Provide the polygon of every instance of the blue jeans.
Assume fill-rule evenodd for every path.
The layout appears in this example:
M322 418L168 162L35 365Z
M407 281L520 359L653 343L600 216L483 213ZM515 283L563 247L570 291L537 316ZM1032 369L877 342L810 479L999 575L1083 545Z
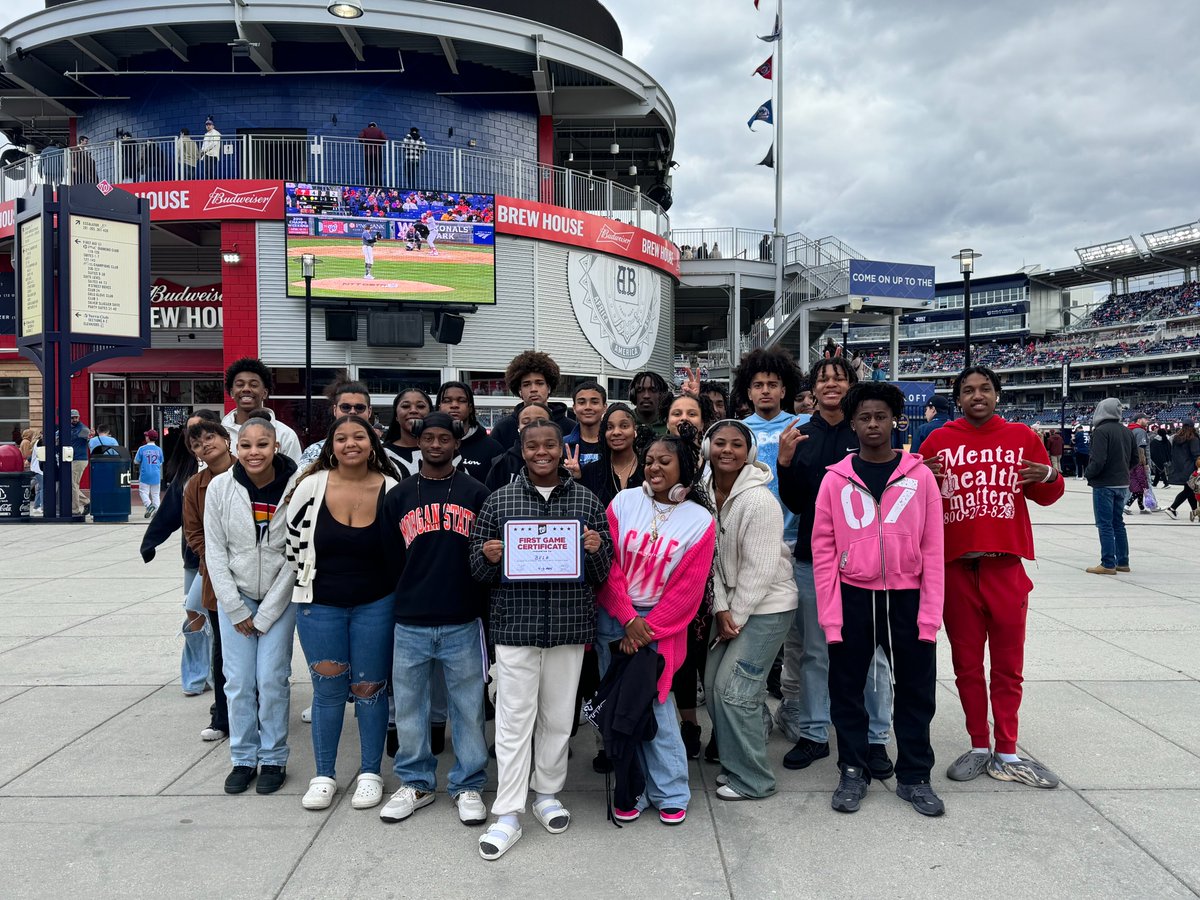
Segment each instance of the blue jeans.
M43 509L44 477L44 473L38 472L34 473L35 491L35 495L33 499L32 508L38 510Z
M816 595L811 563L793 559L793 570L799 593L799 603L793 624L784 643L784 655L781 689L783 698L778 710L776 722L787 739L796 743L802 737L818 743L827 743L830 723L829 670L828 644L817 618ZM868 737L871 744L886 744L890 736L892 697L891 679L886 654L878 647L864 697L869 718Z
M218 610L226 682L225 690L228 706L230 752L233 766L286 765L289 753L287 744L291 665L295 619L295 606L290 603L267 633L247 637L238 632L223 609ZM258 610L259 602L243 595L242 599L253 616Z
M202 582L198 570L184 567L185 600L183 605L186 613L197 613L205 617L205 623L200 630L190 630L190 617L186 615L181 631L184 641L181 659L181 680L183 692L190 694L201 694L207 685L211 683L212 633L211 624L202 603Z
M293 604L297 633L308 664L313 686L312 735L317 776L334 778L337 755L348 698L353 696L360 741L362 773L379 774L386 736L388 713L386 686L392 655L391 626L393 619L394 596L390 593L381 599L362 605L344 608L315 603ZM332 663L338 674L321 674L314 667L323 663Z
M1102 566L1110 569L1119 566L1129 566L1129 551L1127 535L1123 517L1123 510L1128 494L1128 489L1123 487L1092 487L1094 520L1099 534Z
M435 691L435 675L444 676L455 762L448 776L448 790L452 797L465 790L481 791L486 779L488 752L484 729L485 718L484 703L485 663L483 630L479 619L463 625L417 626L394 624L393 688L395 697L398 750L395 756L394 771L401 782L423 791L437 790L437 760L430 748L431 698Z
M640 742L637 749L638 760L645 775L646 786L644 794L638 799L637 808L642 811L651 805L660 810L675 808L687 810L690 800L690 789L688 779L688 763L673 699L669 693L665 702L659 702L656 696L652 705L657 725L657 734L652 740ZM603 609L597 607L597 640L595 646L600 674L602 679L611 662L610 642L625 637L625 631L621 624Z
M793 611L750 615L737 636L731 641L722 641L708 652L705 689L722 766L732 787L744 796L760 799L776 792L776 782L768 755L763 713L766 700L766 677L794 619ZM715 622L709 640L717 634Z

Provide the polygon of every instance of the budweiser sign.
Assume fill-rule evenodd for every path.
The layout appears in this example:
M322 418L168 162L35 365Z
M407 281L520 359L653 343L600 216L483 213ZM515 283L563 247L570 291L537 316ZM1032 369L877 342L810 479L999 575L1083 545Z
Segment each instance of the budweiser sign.
M149 201L151 221L284 220L282 183L274 180L224 180L178 181L123 184L119 188Z
M272 187L240 192L229 191L222 187L217 187L212 190L203 211L219 210L231 208L247 210L264 214L270 206L272 200L278 191L278 187Z
M158 279L152 286L150 292L150 300L152 304L175 305L195 305L222 304L223 297L220 285L210 285L195 287L175 284L164 279Z
M603 224L596 238L596 243L607 243L615 245L627 251L631 244L634 234L633 230L627 231L616 231L608 225Z

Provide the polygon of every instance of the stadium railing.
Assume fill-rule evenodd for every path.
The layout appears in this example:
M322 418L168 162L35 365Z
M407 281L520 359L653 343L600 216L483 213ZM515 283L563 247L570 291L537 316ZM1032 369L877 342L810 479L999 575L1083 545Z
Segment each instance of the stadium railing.
M670 219L661 207L637 190L613 181L530 160L468 149L427 145L413 157L400 139L367 146L355 139L320 136L278 136L242 135L221 137L218 153L203 156L202 136L189 137L196 155L182 148L177 137L102 141L28 157L0 170L0 202L23 196L33 186L109 181L113 184L201 179L257 179L498 194L555 205L608 218L666 236L670 233Z

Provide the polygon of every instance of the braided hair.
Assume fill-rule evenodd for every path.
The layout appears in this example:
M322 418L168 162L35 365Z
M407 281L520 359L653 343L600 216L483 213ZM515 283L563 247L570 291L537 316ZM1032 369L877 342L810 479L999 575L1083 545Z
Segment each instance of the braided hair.
M698 504L711 514L715 515L715 506L701 482L703 469L699 448L699 433L691 423L685 421L680 424L677 435L668 434L657 437L639 453L639 461L644 470L646 462L646 455L651 447L660 444L665 445L678 459L680 470L680 482L690 490L687 499Z

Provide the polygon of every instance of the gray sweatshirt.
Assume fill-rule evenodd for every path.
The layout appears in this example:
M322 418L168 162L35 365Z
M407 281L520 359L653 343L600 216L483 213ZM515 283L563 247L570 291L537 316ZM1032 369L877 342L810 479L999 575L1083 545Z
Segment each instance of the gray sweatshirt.
M1130 482L1130 469L1138 464L1139 458L1133 433L1120 422L1121 409L1120 402L1117 398L1107 398L1098 404L1093 417L1093 425L1090 436L1090 456L1084 474L1089 486L1127 488Z

